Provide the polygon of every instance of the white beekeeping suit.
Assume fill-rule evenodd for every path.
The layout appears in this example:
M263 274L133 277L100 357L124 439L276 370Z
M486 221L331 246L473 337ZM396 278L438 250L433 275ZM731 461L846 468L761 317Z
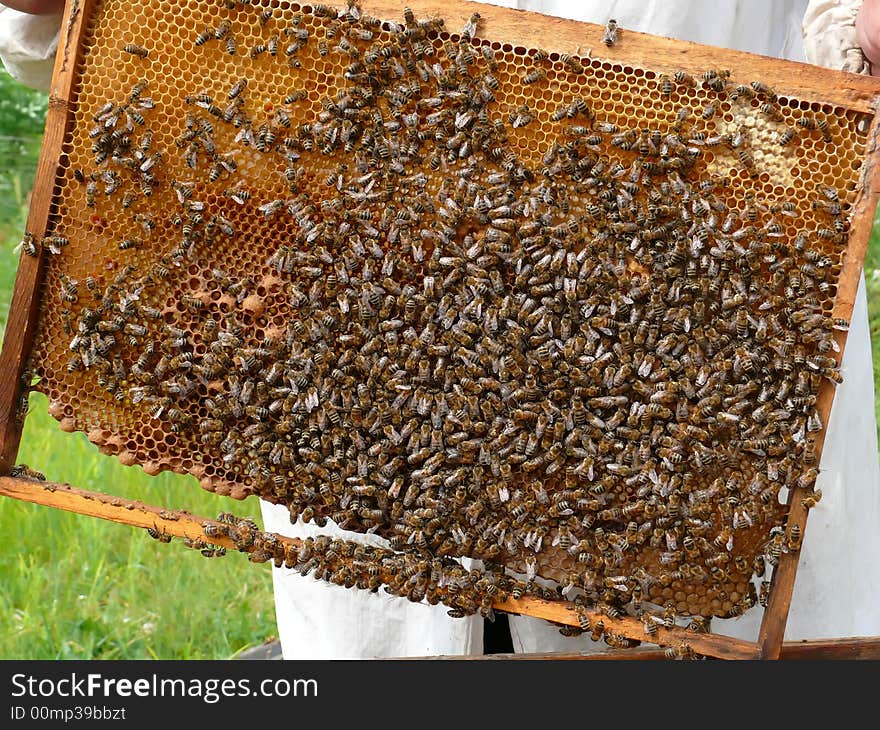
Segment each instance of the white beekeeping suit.
M811 512L786 631L786 639L880 634L880 571L875 565L880 549L880 481L873 402L873 380L865 288L861 280L843 362L844 382L837 391L817 484L826 496ZM865 64L855 42L854 22L859 0L807 2L803 0L744 0L714 3L689 0L612 1L544 0L520 2L499 0L493 3L603 24L611 17L623 28L791 59L811 62L861 73ZM322 583L282 568L273 570L278 629L285 658L355 658L482 653L482 618L451 619L443 607L413 604L401 599ZM0 11L0 56L12 75L37 88L48 89L59 19L30 18L5 8ZM593 651L605 648L585 638L563 638L551 624L526 617L510 617L513 645L518 652L553 651ZM378 538L308 525L290 525L287 509L261 502L265 529L293 536L331 532L380 545ZM763 614L758 608L737 619L715 622L713 630L754 641Z
M10 8L0 5L0 58L9 74L25 85L48 92L51 82L55 53L60 32L61 16L56 14L35 16L22 13Z

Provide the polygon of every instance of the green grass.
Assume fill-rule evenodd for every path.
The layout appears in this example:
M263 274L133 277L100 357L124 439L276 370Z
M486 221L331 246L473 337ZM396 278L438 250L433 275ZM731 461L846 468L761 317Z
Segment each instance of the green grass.
M223 659L276 635L270 568L266 565L254 565L237 552L211 561L175 542L167 546L154 541L142 530L0 497L0 659L147 659ZM47 412L48 404L44 395L32 394L18 460L40 470L50 479L209 517L225 510L260 520L258 504L253 500L241 502L202 491L194 478L168 473L150 478L138 467L125 467L114 458L102 455L82 434L65 434ZM20 231L0 242L0 330L2 334L17 263L12 249L20 238Z
M238 552L211 561L175 542L167 546L150 539L146 531L0 497L0 659L224 659L276 635L270 566L253 564ZM225 510L259 519L259 507L255 500L240 502L204 492L193 478L167 473L152 478L136 467L125 467L113 457L104 456L81 434L65 434L48 414L46 397L33 394L18 460L39 469L50 479L209 517ZM18 259L14 250L22 237L39 146L47 97L17 85L0 68L0 338L4 330Z
M0 505L0 658L31 659L140 659L226 659L244 648L260 644L275 633L271 575L268 565L254 565L238 552L211 561L175 542L167 546L152 540L143 530L3 498ZM174 509L185 508L198 515L213 516L223 510L259 517L256 501L239 502L202 491L193 478L167 473L151 478L138 468L122 466L115 458L104 456L81 434L64 434L47 412L47 401L43 395L34 395L26 423L19 460L36 467L53 479Z

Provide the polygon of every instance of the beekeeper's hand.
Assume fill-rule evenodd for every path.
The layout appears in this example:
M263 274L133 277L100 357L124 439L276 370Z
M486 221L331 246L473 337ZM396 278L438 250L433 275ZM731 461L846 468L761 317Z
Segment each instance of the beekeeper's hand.
M21 12L26 13L39 15L50 14L57 14L62 12L64 7L64 0L2 0L1 4Z
M855 21L856 39L870 66L868 71L873 75L880 76L880 3L876 0L864 0L861 4Z
M64 0L0 0L0 60L10 75L23 84L42 91L48 91L51 84L54 60L61 26Z
M833 69L857 73L869 73L872 57L880 63L880 3L875 0L810 0L803 18L803 34L805 57L811 63ZM863 41L862 25L866 30L870 27L874 45L868 47Z

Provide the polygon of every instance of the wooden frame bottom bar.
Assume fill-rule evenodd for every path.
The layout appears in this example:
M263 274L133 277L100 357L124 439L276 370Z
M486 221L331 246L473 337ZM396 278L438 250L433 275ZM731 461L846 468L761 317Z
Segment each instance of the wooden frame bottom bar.
M12 498L145 529L152 529L173 537L205 540L212 544L235 549L229 537L205 538L205 525L220 523L182 511L173 511L99 492L84 490L65 484L12 477L0 477L0 494ZM641 620L628 616L613 618L592 610L581 610L581 614L586 613L591 622L601 619L606 631L628 638L662 646L680 647L686 644L694 653L724 659L755 659L759 657L759 646L755 643L715 634L699 633L679 627L658 629L654 635L646 635ZM579 615L572 603L527 597L516 600L512 598L494 603L494 609L505 612L532 616L565 625L579 627ZM300 540L276 534L277 539L287 544L298 545Z
M214 520L199 517L184 511L173 511L103 493L79 489L66 484L10 477L0 477L0 495L20 500L145 529L150 528L174 537L205 540L204 527L209 524L219 524ZM627 637L662 646L679 646L685 642L695 653L722 659L760 659L760 648L758 644L720 635L695 633L682 628L660 629L655 636L649 637L643 631L641 622L631 617L612 618L601 616L608 630ZM880 637L856 637L851 638L788 642L783 644L780 659L880 659ZM578 626L578 615L571 603L530 598L500 600L493 605L496 610L541 618L561 624ZM666 658L663 649L642 647L588 654L578 653L505 654L482 657L423 657L427 659L447 658L492 659L619 660L624 659L656 660ZM234 549L231 539L224 537L213 537L208 542ZM275 536L283 542L296 545L300 540L279 535ZM599 617L599 613L587 611L591 619Z

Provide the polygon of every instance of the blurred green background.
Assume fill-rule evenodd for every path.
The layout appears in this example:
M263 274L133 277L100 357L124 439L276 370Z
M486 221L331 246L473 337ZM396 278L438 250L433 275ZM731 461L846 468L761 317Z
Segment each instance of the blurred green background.
M254 565L238 552L211 561L177 543L165 546L151 539L145 531L0 497L0 659L225 659L264 642L276 633L270 567L266 564ZM210 517L226 510L260 520L257 501L239 502L202 491L194 478L167 473L151 479L140 468L123 466L115 459L101 455L82 433L64 434L47 412L47 401L41 394L32 395L18 460L39 469L50 479ZM47 96L20 86L0 66L0 339L5 327L40 146L47 105Z
M210 561L176 543L164 546L150 539L144 531L0 497L0 659L142 659L224 659L271 639L276 631L269 565L253 565L238 553ZM47 412L46 398L33 395L18 460L42 471L48 478L205 516L214 516L224 509L260 520L257 501L240 502L203 492L193 478L166 473L151 479L138 468L122 466L116 459L102 456L83 434L64 434ZM4 330L34 178L47 105L46 96L18 85L0 66L0 339ZM880 229L875 225L865 263L874 360L875 392L880 374Z

